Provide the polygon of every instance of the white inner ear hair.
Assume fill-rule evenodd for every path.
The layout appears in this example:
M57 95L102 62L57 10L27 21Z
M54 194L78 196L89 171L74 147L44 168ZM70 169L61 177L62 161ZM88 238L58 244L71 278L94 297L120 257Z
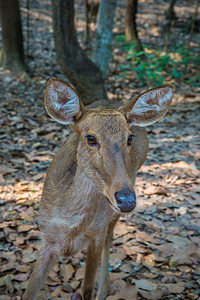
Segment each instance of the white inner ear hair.
M55 88L55 86L51 85L48 92L49 93L49 97L51 100L49 104L49 105L54 111L62 113L64 118L70 119L78 113L80 109L79 99L78 96L71 88L64 84L59 82L59 86ZM62 98L59 99L59 94L62 94Z
M168 107L173 94L171 88L167 87L168 91L166 91L166 88L159 88L152 91L147 92L139 97L134 106L133 109L134 114L139 115L151 110L157 111L161 111L166 109L166 107Z

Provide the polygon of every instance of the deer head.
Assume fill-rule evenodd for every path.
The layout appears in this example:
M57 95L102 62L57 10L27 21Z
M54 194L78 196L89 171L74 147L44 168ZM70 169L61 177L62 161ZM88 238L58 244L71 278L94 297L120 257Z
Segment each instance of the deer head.
M132 211L136 205L136 198L133 185L133 174L137 173L135 161L137 161L143 150L143 144L147 143L146 137L139 138L134 136L134 126L143 127L151 124L157 121L163 117L167 111L171 102L173 91L172 86L168 85L159 87L148 91L132 99L125 105L116 110L100 108L92 109L85 108L75 90L62 80L52 78L47 84L45 95L45 107L50 116L60 123L68 125L79 135L79 141L77 147L77 167L94 182L96 189L108 199L111 206L117 213L123 213Z

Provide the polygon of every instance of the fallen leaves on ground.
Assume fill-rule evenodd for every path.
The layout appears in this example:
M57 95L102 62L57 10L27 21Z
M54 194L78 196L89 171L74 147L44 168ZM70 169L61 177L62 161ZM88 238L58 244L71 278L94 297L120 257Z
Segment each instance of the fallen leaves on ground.
M200 126L199 113L200 107L199 88L191 88L189 84L184 90L177 92L169 112L161 121L149 127L150 150L145 164L141 169L136 183L137 191L137 207L132 215L122 217L116 226L110 254L110 263L109 268L112 286L108 300L159 299L199 299L200 289L200 176L199 168L200 164L199 138ZM36 29L39 43L32 42L32 52L38 55L34 67L35 74L30 82L24 82L8 76L6 72L2 73L0 84L2 98L0 114L0 138L1 142L0 159L0 206L1 210L0 221L0 300L21 299L38 254L40 243L38 223L38 212L43 183L46 171L55 152L70 133L70 129L51 121L44 110L43 99L42 95L47 78L55 76L63 78L58 69L53 48L48 52L46 48L46 37L51 40L52 34L49 24L49 18L43 21L37 20L42 28L46 28L45 36L40 36L45 33ZM60 258L51 271L39 295L45 299L70 299L72 293L79 291L84 274L85 260L85 249L71 258ZM137 87L130 89L130 83L110 74L110 81L109 92L110 98L116 97L127 100L136 92ZM116 54L115 61L122 56ZM45 46L40 42L44 39Z

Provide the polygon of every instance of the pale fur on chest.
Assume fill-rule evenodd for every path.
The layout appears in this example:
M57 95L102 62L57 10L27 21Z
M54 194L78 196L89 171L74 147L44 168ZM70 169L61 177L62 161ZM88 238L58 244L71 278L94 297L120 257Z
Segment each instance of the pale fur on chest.
M107 229L107 222L104 221L108 219L110 207L108 203L108 207L106 204L104 209L105 219L102 214L94 213L92 219L88 220L87 214L83 215L75 215L69 219L65 217L63 218L56 216L50 220L48 226L42 231L41 235L43 242L51 245L55 252L59 255L72 255L76 253L84 247L85 247L92 241L98 242L98 236L104 235ZM77 228L77 223L80 225ZM76 226L73 225L76 224Z
M107 225L111 215L115 215L110 206L107 199L101 194L96 191L94 183L85 176L81 177L84 179L76 181L76 175L72 186L63 194L56 198L53 209L51 209L51 218L41 210L40 214L41 236L44 243L50 244L58 255L71 255L76 253L93 240L98 241L98 237L105 233L107 229ZM80 194L79 189L81 192L81 198L76 195ZM74 206L70 206L72 202Z

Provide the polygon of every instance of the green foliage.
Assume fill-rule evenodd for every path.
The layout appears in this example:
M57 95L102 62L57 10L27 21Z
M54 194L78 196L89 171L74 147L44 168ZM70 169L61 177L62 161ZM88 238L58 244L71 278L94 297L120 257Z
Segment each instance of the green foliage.
M126 61L127 63L120 66L124 76L127 78L133 77L139 84L144 85L152 85L157 86L168 83L172 83L182 81L195 85L199 84L199 77L197 74L195 75L196 68L200 63L200 57L193 49L189 49L183 45L179 45L170 50L167 53L163 51L155 49L144 48L144 51L138 52L135 51L135 45L131 42L127 42L125 36L122 35L117 37L117 41L126 55ZM193 73L191 77L191 69L193 69Z

